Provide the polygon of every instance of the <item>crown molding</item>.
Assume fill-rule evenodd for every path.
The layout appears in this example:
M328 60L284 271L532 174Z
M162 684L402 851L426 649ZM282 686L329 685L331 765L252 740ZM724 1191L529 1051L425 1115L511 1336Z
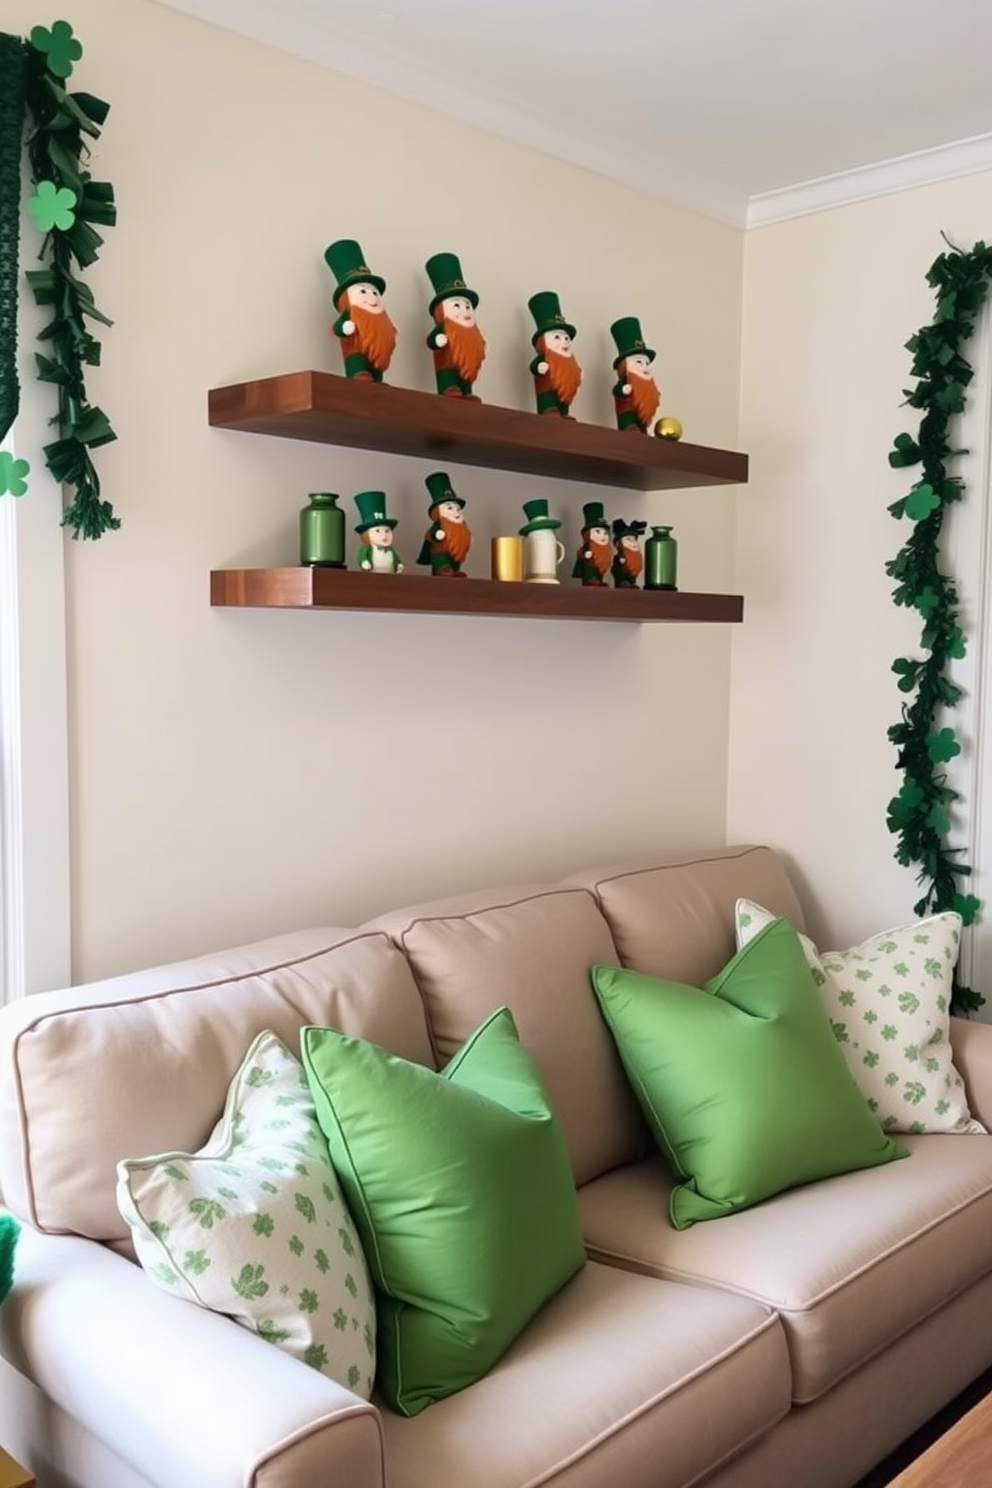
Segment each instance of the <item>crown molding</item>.
M992 133L751 196L708 182L656 156L635 157L628 142L620 149L499 93L468 86L455 75L426 63L411 63L323 23L301 7L275 6L268 0L156 0L159 4L358 80L433 111L454 118L688 210L738 228L759 227L915 187L992 169Z
M414 65L337 31L295 8L274 7L270 0L157 0L160 4L376 87L418 105L459 120L676 205L736 227L745 226L748 203L746 194L714 186L658 158L635 158L628 145L613 147L502 94L468 86L455 75L425 63Z
M922 151L751 197L746 214L746 228L762 226L901 191L992 169L992 134L985 134L944 146Z

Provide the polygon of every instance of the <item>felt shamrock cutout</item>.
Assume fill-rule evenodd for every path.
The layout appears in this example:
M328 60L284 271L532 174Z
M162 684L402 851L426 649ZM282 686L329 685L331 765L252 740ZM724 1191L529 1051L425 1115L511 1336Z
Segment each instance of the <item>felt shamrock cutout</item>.
M31 43L36 50L45 54L49 71L55 76L63 79L68 78L72 71L74 62L79 60L83 54L82 44L74 37L72 25L64 20L56 20L50 29L40 26L33 27L30 37Z
M29 462L24 459L17 459L8 451L0 451L0 495L8 493L16 497L23 495L27 489L26 477L30 469Z
M922 481L915 485L905 500L904 507L905 513L915 521L923 520L941 505L940 498L928 482Z
M42 232L49 232L55 229L65 232L75 224L76 195L70 188L58 187L54 181L45 180L38 183L35 193L27 200L27 209Z
M961 747L955 736L954 731L949 727L945 727L929 735L927 742L927 749L930 759L936 763L949 761L961 752Z

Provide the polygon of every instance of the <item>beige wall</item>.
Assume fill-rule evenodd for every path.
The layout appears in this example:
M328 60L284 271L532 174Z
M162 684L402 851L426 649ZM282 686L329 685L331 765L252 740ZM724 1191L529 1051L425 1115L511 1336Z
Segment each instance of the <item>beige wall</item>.
M737 446L742 234L141 0L69 0L63 10L86 47L77 84L112 103L93 171L116 185L120 219L89 282L115 324L89 386L120 434L97 458L105 489L124 525L94 545L67 541L70 692L74 977L84 979L313 922L349 923L401 901L504 879L555 874L603 857L724 839L731 627L619 626L437 617L210 610L209 569L294 562L297 513L309 489L356 490L385 487L409 564L426 523L425 463L209 430L205 417L207 387L305 366L341 369L328 329L332 283L321 254L332 237L355 236L388 282L387 303L402 335L390 376L396 384L431 389L425 258L452 249L482 297L478 316L492 348L477 389L487 401L531 408L528 295L553 287L576 326L586 382L574 409L581 419L612 423L610 320L636 313L654 346L666 403L695 442ZM608 513L676 524L683 588L727 591L733 575L733 492L641 496L451 467L477 540L469 570L485 574L489 534L518 525L522 500L544 494L563 518L570 553L582 500L604 495ZM25 33L39 18L28 0L5 0L3 28Z
M933 316L933 299L924 274L944 246L941 231L965 249L988 235L992 216L992 175L977 175L751 231L746 238L741 440L751 455L751 483L740 497L738 583L748 596L747 623L734 633L728 820L729 840L757 835L787 851L810 890L816 930L827 942L846 944L909 917L920 892L914 870L901 868L892 857L896 841L885 826L886 805L901 781L885 730L898 719L901 699L889 666L900 653L919 654L917 617L893 606L886 566L910 531L891 517L886 506L910 488L912 472L890 470L886 458L895 433L918 429L918 414L901 407L903 389L912 385L907 338ZM975 627L974 591L962 588L965 619Z

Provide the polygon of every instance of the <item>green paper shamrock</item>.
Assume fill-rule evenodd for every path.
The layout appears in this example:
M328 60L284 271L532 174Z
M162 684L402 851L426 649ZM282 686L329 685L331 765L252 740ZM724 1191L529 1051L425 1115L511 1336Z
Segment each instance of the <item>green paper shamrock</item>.
M70 188L58 187L54 181L45 180L38 183L35 193L27 200L27 209L41 231L48 232L53 230L66 231L74 225L76 219L74 210L77 200L76 195Z
M941 505L940 498L928 482L924 481L914 486L905 500L904 507L905 513L915 521L923 520Z
M9 451L0 451L0 495L8 493L15 497L23 496L27 489L27 478L30 468L28 460L15 458Z
M54 76L64 79L69 77L73 69L73 64L83 56L82 44L75 38L71 24L64 20L56 20L50 29L40 26L33 27L30 36L32 47L46 56L48 69Z
M929 735L927 739L927 749L929 757L934 763L947 762L961 753L961 747L956 738L953 730L948 726Z

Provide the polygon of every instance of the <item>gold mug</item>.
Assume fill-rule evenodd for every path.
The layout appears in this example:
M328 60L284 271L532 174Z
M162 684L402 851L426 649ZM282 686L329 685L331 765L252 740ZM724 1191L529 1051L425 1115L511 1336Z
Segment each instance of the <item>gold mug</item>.
M500 535L491 538L491 573L494 580L517 582L523 582L523 537L515 535Z

